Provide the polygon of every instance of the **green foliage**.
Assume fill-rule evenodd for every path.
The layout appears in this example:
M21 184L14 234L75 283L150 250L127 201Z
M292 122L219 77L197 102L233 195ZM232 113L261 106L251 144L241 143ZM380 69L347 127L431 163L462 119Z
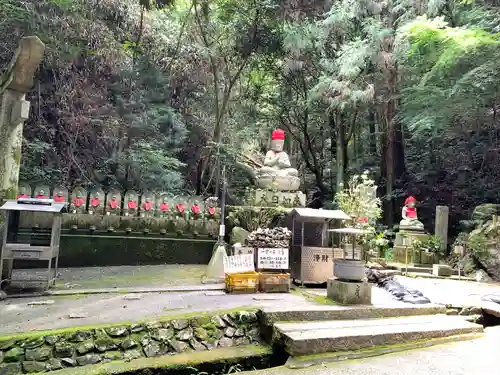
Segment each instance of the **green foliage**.
M387 237L385 232L379 232L370 240L369 244L371 249L376 249L380 255L380 256L385 257L389 248L389 241Z
M498 106L500 9L482 0L424 0L305 2L221 0L176 1L164 0L25 0L0 0L0 65L7 65L21 36L36 34L47 44L46 55L35 81L34 90L26 96L31 102L31 116L25 125L21 177L30 181L71 186L79 184L142 190L193 191L206 195L214 192L216 154L222 158L228 172L228 201L240 205L249 182L241 168L242 159L262 163L271 129L280 128L286 130L286 149L303 182L303 189L315 207L324 207L350 178L369 168L380 190L386 212L398 219L401 196L408 193L421 196L420 218L429 226L436 203L450 205L452 227L479 203L498 201L500 169Z
M471 121L479 116L484 116L484 109L494 101L499 88L500 71L494 62L500 55L500 34L491 34L485 30L462 27L449 27L442 18L431 20L424 17L420 17L400 29L399 44L406 46L400 53L400 60L408 69L410 77L419 77L407 83L403 104L403 113L404 119L412 130L420 133L431 130L438 130L451 125L457 121Z
M236 206L228 207L228 214L227 218L231 225L241 227L249 232L255 231L259 228L268 228L272 223L277 224L286 216L287 210L277 207L276 208L266 207Z
M418 240L413 241L411 247L415 250L421 251L425 251L442 255L446 255L446 249L442 249L441 246L441 241L439 237L437 236L429 236L427 239L422 241Z

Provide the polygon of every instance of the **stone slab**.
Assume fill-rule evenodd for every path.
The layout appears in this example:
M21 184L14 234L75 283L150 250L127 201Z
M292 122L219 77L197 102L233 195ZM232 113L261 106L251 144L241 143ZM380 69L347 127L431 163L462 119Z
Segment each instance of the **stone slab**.
M479 325L465 321L462 317L458 316L434 315L435 316L420 316L362 320L333 321L298 323L276 323L275 328L282 338L288 353L293 356L300 355L356 350L384 345L392 345L405 342L445 337L464 334L483 332L483 327Z
M371 358L372 357L411 350L427 348L438 345L474 340L483 337L485 333L469 333L471 334L457 335L429 340L411 342L407 343L378 347L357 350L355 351L329 353L291 357L286 362L285 367L292 369L301 369L313 366L322 365L329 363L355 359Z
M335 302L345 305L367 305L371 304L371 285L367 282L350 282L339 280L331 277L327 282L327 297Z
M410 316L440 314L444 314L446 310L445 306L430 304L415 306L406 306L402 305L389 307L379 306L357 306L353 307L329 305L306 306L294 308L287 306L271 306L262 308L259 312L264 325L271 325L276 322L307 321L349 320L352 319L368 319L388 317Z
M450 276L453 274L453 270L449 265L439 264L433 264L432 273L435 276Z

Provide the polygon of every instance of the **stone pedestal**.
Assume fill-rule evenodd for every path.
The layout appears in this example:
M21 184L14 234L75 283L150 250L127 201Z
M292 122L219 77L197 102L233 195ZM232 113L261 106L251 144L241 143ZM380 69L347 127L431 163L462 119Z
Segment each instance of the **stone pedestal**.
M327 297L337 303L344 305L371 305L371 286L368 282L362 281L357 282L347 281L343 281L336 278L329 278L327 282Z
M430 236L423 231L424 230L412 228L404 229L400 228L400 231L396 235L394 246L411 246L415 240L424 241L428 239Z
M248 200L247 204L255 206L264 207L281 207L290 208L305 207L306 201L306 195L299 191L292 192L278 191L273 191L258 189L248 191L249 193Z
M400 228L400 232L396 233L396 237L394 242L393 253L394 261L401 263L405 263L406 259L406 250L408 253L408 259L407 257L408 264L416 264L425 263L431 264L435 262L432 260L429 261L426 256L423 262L422 259L422 253L420 250L416 250L412 249L412 245L414 241L425 241L430 237L422 229L416 228Z
M443 276L448 277L452 275L453 274L453 270L452 269L449 265L439 264L434 264L433 267L432 274L435 276Z

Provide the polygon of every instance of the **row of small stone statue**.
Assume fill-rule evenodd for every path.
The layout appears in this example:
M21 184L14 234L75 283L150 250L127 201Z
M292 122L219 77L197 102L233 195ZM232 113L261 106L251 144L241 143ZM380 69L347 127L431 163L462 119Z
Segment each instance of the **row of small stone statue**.
M144 193L141 197L133 190L127 191L122 202L122 193L117 190L112 190L105 194L103 190L99 188L93 189L89 192L81 187L74 188L70 195L66 188L57 186L52 189L48 186L40 185L33 190L29 184L20 184L18 191L17 199L27 198L52 199L56 202L65 204L67 212L78 214L115 215L134 216L138 214L143 217L149 217L156 216L163 217L175 215L180 216L188 216L192 218L215 218L218 214L217 199L209 199L204 201L199 197L175 197L165 194Z

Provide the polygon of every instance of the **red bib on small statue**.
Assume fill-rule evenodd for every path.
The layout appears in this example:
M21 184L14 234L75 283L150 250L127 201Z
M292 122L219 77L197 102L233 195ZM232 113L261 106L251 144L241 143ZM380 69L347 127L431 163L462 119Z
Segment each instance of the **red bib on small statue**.
M412 219L417 218L416 208L412 207L406 207L406 215L407 217Z
M130 209L135 209L137 208L137 204L136 201L129 200L131 201L128 201L127 207Z
M144 210L147 211L151 211L153 207L153 206L152 202L144 202L143 207Z
M181 214L183 214L185 210L185 208L183 204L176 204L176 210Z
M114 199L112 199L111 201L110 199L109 206L112 209L117 209L118 207L118 201Z
M92 199L91 202L91 206L94 207L94 208L99 206L100 204L100 199Z
M191 208L192 213L195 214L199 214L200 212L201 207L198 205L193 205Z
M168 203L161 203L160 205L160 209L163 213L164 212L169 210L169 206Z
M77 198L73 199L73 205L77 207L81 207L84 203L84 199L82 198Z
M57 195L53 197L54 201L58 203L64 203L65 201L65 197L63 196L57 196Z

